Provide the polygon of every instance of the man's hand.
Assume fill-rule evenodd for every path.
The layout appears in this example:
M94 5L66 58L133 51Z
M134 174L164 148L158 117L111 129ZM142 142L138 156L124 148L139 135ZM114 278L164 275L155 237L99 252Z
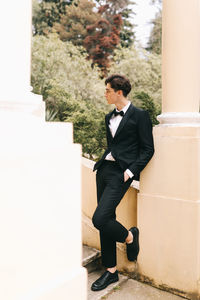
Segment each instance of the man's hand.
M125 182L130 178L128 174L127 174L125 170L124 175L124 182Z

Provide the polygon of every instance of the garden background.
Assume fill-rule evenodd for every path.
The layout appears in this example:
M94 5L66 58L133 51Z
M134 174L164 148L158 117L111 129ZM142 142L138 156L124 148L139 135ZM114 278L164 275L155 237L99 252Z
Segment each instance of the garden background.
M33 0L33 15L32 66L31 83L33 87L33 92L42 95L46 105L46 121L57 121L72 122L74 129L74 142L82 144L83 155L93 160L99 159L106 146L104 116L113 108L106 104L104 95L105 87L105 77L117 72L130 78L132 89L128 99L136 106L148 110L154 126L157 122L156 116L161 112L161 37L162 33L161 22L161 10L157 13L155 18L152 22L153 26L146 49L140 46L135 42L134 26L132 20L134 16L134 2L126 0L70 0L66 1L62 0ZM156 5L156 0L152 0L152 5Z

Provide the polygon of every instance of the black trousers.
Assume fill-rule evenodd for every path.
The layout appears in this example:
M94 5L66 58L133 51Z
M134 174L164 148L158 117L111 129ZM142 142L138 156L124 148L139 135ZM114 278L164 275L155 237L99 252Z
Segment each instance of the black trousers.
M116 208L120 202L132 182L133 178L129 178L125 183L124 180L124 172L116 162L110 161L105 160L101 166L96 175L97 195L97 200L98 204L93 216L92 220L95 227L99 230L100 234L101 250L102 259L102 263L105 267L110 268L116 266L116 242L124 243L128 235L128 230L121 224L116 220Z

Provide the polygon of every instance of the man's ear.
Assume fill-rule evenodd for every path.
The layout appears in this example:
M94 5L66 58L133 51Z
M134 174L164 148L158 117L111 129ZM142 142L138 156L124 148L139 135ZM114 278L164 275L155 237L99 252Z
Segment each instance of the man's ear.
M123 94L122 90L118 90L117 93L119 96L122 96Z

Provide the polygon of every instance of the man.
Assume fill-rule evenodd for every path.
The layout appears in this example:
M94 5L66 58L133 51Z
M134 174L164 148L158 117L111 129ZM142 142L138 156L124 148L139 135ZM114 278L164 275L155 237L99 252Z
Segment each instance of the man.
M101 246L102 262L106 269L105 273L92 284L91 289L94 291L102 290L110 284L119 280L116 265L116 242L126 243L127 255L130 261L136 261L139 251L139 231L137 227L133 227L128 230L116 220L115 210L129 187L133 179L138 180L140 173L147 164L153 155L154 151L152 132L152 125L149 116L147 112L134 106L128 101L127 96L131 90L131 85L128 79L120 75L112 75L105 80L106 88L105 96L109 104L114 104L116 108L105 117L107 137L107 148L101 159L94 165L94 170L97 170L96 178L97 190L97 197L98 205L94 213L92 220L95 227L99 230Z

